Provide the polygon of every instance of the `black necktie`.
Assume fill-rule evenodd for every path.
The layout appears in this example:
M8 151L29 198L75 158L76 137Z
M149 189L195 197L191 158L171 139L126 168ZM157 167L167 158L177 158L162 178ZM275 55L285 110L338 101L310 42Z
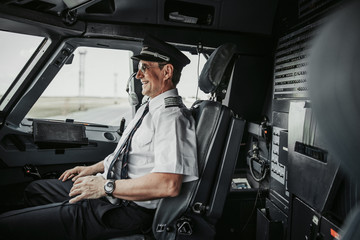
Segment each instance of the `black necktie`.
M134 134L141 124L143 119L145 116L149 111L149 101L146 106L142 115L136 123L135 125L128 135L127 138L119 149L117 153L115 154L114 158L111 163L108 170L107 179L113 179L115 175L114 173L116 169L114 169L116 161L122 160L121 169L121 175L120 179L127 179L128 177L128 160L131 142L132 138Z

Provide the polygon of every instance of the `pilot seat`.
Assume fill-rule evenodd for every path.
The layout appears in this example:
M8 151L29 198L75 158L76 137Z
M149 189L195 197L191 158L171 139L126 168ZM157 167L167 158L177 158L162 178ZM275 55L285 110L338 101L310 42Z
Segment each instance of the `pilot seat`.
M162 199L155 214L151 233L144 235L139 234L125 237L112 238L111 240L136 240L155 239L159 240L186 239L192 240L199 239L214 239L216 233L215 224L221 216L238 156L241 141L246 121L236 117L229 107L222 105L231 76L237 56L237 49L235 44L228 43L220 46L211 54L202 71L199 80L199 87L203 92L211 94L211 100L196 101L190 109L195 120L198 154L199 180L183 183L180 194L176 197Z

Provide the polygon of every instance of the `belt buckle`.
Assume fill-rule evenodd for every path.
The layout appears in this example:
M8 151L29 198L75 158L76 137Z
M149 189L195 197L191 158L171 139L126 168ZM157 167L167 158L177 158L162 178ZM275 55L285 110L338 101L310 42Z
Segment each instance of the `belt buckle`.
M113 205L120 205L122 203L121 199L110 196L105 196L109 202Z
M131 202L127 200L126 200L122 200L122 205L126 207L127 206L132 204L130 204Z

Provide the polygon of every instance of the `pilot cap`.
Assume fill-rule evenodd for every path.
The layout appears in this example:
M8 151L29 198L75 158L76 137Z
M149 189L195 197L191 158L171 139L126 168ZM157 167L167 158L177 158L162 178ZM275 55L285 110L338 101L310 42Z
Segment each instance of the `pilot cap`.
M139 55L134 56L130 57L134 60L141 60L153 62L167 62L173 65L177 69L181 70L185 66L190 63L190 60L180 51L175 47L167 43L152 36L148 35L144 38L143 47Z

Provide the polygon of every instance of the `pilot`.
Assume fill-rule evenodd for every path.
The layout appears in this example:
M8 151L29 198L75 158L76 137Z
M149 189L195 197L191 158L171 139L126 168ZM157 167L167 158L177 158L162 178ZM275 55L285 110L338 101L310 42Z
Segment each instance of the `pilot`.
M141 106L125 130L114 152L109 155L102 161L90 166L79 166L66 171L57 179L40 180L32 182L25 191L25 201L32 207L8 212L0 215L0 238L9 239L90 239L103 239L147 231L151 231L152 220L160 198L173 197L179 194L182 182L192 181L198 179L196 138L195 133L195 123L189 111L184 106L176 88L179 81L183 67L191 61L175 47L151 36L146 36L140 54L131 58L140 62L136 78L142 82L142 94L149 97L149 101Z

